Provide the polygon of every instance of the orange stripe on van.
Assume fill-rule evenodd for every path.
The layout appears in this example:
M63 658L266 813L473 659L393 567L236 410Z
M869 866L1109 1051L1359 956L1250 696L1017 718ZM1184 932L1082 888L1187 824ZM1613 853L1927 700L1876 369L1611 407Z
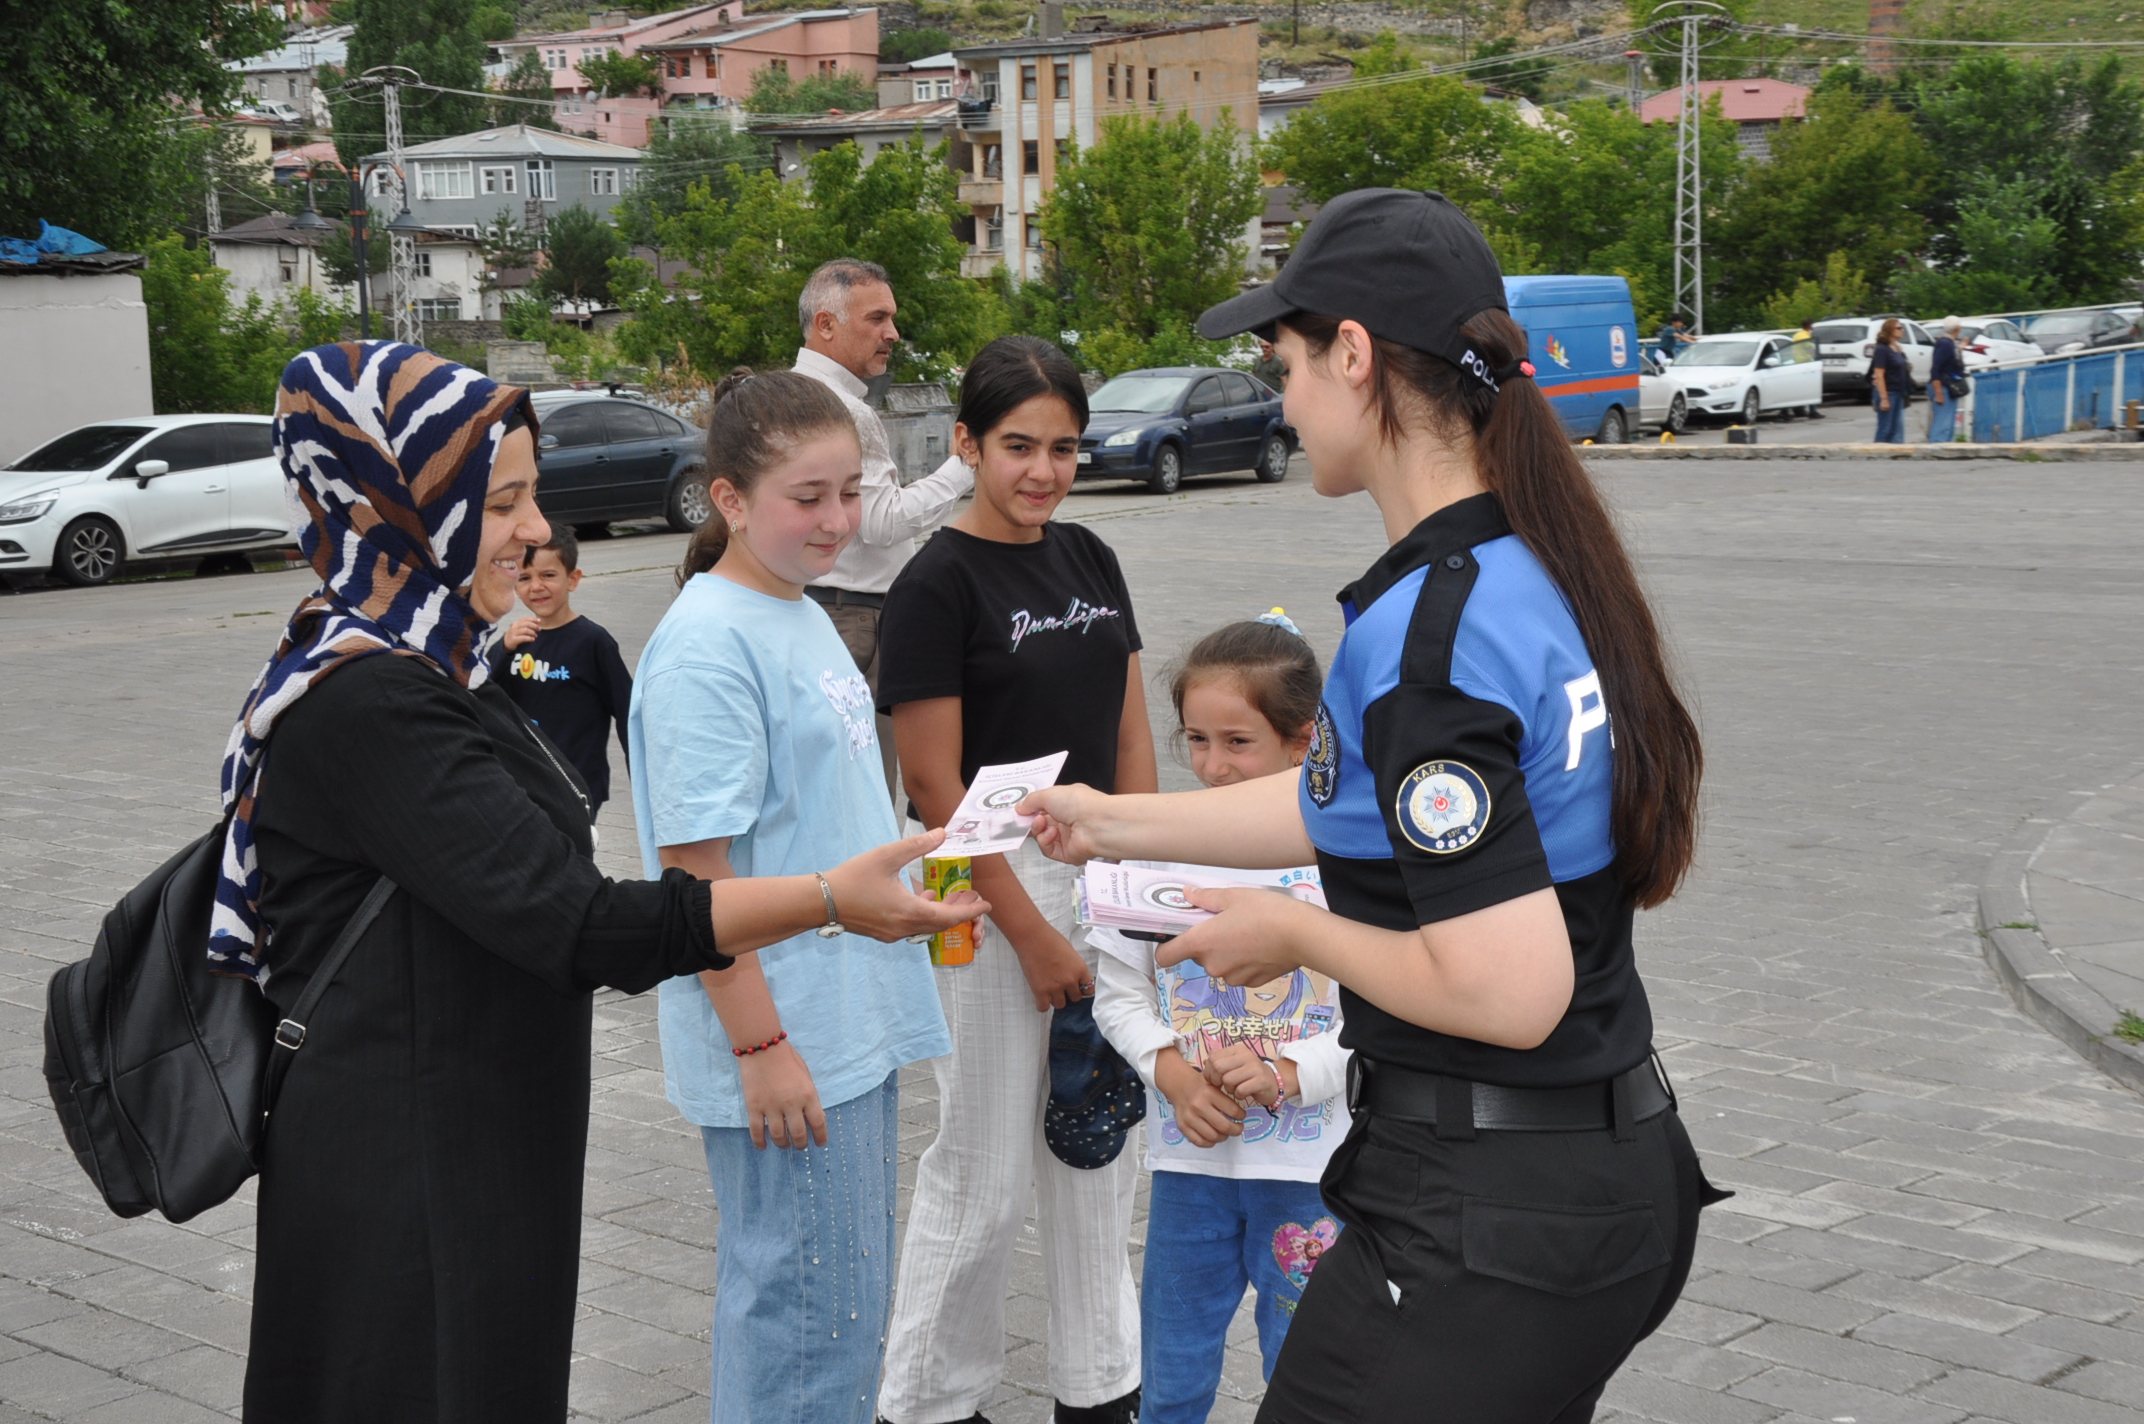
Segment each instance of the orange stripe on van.
M1552 385L1541 384L1540 388L1543 394L1550 397L1617 391L1638 391L1640 378L1635 374L1626 376L1609 377L1560 383Z

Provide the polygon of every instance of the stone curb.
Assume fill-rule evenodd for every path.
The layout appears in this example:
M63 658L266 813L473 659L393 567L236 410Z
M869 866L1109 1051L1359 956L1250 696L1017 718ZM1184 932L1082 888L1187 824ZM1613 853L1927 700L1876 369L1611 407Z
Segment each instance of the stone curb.
M2030 462L2069 462L2144 461L2144 443L2005 443L1921 445L1865 444L1685 445L1636 444L1579 446L1583 459L1688 460L1799 460L1818 459L1889 460L2020 460Z
M2120 1009L2069 971L2040 930L2026 890L2026 872L2060 822L2037 817L2026 822L1990 860L1977 896L1978 928L1990 967L2022 1010L2093 1065L2135 1091L2144 1094L2144 1051L2110 1035ZM2006 928L2030 924L2032 929Z

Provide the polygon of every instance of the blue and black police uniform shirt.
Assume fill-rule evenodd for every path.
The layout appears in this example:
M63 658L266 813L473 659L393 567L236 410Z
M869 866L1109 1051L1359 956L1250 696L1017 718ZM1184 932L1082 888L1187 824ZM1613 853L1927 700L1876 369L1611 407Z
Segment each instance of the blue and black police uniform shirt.
M1652 1018L1631 950L1633 903L1611 870L1612 736L1593 660L1561 589L1509 527L1495 495L1460 500L1425 519L1340 595L1349 624L1329 675L1298 793L1329 905L1346 918L1392 930L1414 930L1554 886L1564 913L1575 962L1573 1001L1549 1039L1531 1051L1510 1049L1422 1029L1344 990L1344 1044L1370 1060L1510 1087L1561 1087L1600 1081L1635 1067L1649 1053Z

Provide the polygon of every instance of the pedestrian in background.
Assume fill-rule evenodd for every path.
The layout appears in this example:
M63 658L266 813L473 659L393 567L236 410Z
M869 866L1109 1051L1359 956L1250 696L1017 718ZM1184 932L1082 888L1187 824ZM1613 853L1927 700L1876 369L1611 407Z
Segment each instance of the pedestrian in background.
M1259 360L1252 368L1252 374L1267 386L1277 392L1282 391L1285 383L1285 366L1271 342L1261 341L1259 345L1261 354Z
M1876 413L1875 443L1904 443L1904 414L1912 387L1910 364L1902 348L1903 325L1897 318L1885 320L1879 331L1871 361L1870 373L1873 403Z
M607 745L614 725L623 748L633 685L616 641L608 631L572 608L571 597L580 584L578 541L570 526L554 525L550 542L526 552L517 584L518 596L531 615L511 623L491 658L491 672L526 715L558 746L580 775L598 812L611 794Z
M895 323L897 304L886 269L874 263L844 257L822 264L807 281L798 301L804 341L792 369L834 389L855 424L864 459L858 529L829 571L804 589L805 596L824 606L875 698L879 681L879 624L887 590L915 551L917 539L941 525L973 487L973 474L952 455L935 472L903 487L880 416L865 401L869 381L884 375L900 336ZM894 789L896 757L890 718L878 716L877 735L889 794Z
M1929 390L1931 404L1927 439L1931 443L1951 443L1955 437L1959 398L1962 394L1966 375L1959 340L1962 322L1960 317L1953 315L1945 318L1940 336L1933 349Z
M1683 316L1675 315L1659 329L1657 338L1663 362L1672 362L1685 343L1685 322Z

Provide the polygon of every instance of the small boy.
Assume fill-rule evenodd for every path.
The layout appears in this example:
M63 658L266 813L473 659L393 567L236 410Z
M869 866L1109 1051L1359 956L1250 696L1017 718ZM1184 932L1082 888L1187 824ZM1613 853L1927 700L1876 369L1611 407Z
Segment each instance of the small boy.
M580 772L593 806L599 808L610 795L607 740L614 722L625 755L627 719L633 684L614 638L605 629L573 611L569 599L579 585L578 542L570 528L556 523L550 543L529 551L518 579L517 594L532 615L513 622L493 656L492 671L511 697Z

